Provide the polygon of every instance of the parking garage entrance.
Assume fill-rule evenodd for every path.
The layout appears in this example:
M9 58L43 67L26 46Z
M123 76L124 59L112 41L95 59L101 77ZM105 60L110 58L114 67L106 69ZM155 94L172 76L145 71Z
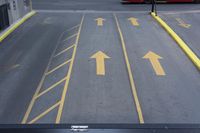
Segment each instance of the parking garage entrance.
M4 29L9 26L9 22L8 11L8 4L4 4L0 6L0 31Z

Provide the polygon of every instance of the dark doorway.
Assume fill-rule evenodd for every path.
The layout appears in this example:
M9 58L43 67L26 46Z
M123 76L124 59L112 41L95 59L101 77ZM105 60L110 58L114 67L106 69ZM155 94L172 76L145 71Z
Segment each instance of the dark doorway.
M9 22L8 11L8 4L3 4L5 5L1 5L0 8L0 31L4 29L9 26Z

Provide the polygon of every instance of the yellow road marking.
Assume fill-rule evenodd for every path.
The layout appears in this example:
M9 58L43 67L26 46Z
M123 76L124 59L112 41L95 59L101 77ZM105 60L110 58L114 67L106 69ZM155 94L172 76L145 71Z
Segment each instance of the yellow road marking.
M29 122L28 123L28 124L32 124L47 114L52 110L58 106L59 106L59 105L61 101L58 102L52 106L42 113Z
M25 114L21 123L24 124L26 123L28 118L30 114L32 109L35 102L35 98L38 94L39 93L42 86L44 82L46 76L45 73L47 73L49 69L51 61L52 61L53 57L53 56L55 53L60 42L62 37L65 33L67 30L63 31L61 35L60 35L56 45L56 47L53 52L48 63L43 75L41 80L35 92L31 101Z
M74 34L68 37L64 40L62 41L64 42L78 35L76 34L78 33Z
M191 25L186 23L180 18L176 18L176 19L181 27L188 28L192 27L191 26Z
M16 64L14 65L13 65L7 69L9 71L17 68L20 67L20 64Z
M167 25L168 24L164 22L160 17L155 15L155 13L151 13L152 17L166 30L169 35L173 38L186 54L189 58L195 65L200 71L200 60L197 56L188 46L173 30Z
M10 34L15 30L22 24L31 17L35 14L37 13L34 11L32 11L29 13L19 21L12 26L11 27L10 29L9 29L0 36L0 42L1 42Z
M38 94L35 98L36 99L43 95L51 90L64 81L67 80L67 77L64 78L57 82L53 84L53 85L46 89L42 92Z
M70 59L68 60L63 63L59 65L53 69L47 72L45 75L48 75L55 71L63 66L67 64L72 60Z
M67 52L67 51L75 46L75 44L72 45L65 49L56 54L54 57L56 57L62 54L63 53Z
M94 20L97 22L97 26L103 26L103 22L106 20L102 18L98 18Z
M151 51L150 51L142 58L147 59L149 59L152 65L154 70L158 76L162 76L166 75L164 70L159 61L159 59L162 59L162 57Z
M125 43L121 29L116 15L114 14L115 19L117 27L119 33L122 46L124 55L127 68L130 82L131 86L132 92L136 106L137 111L139 120L140 123L144 123L144 120L140 104L137 93L136 87L134 81L134 79L132 73L131 67L129 62L128 55L126 49Z
M80 26L80 24L79 24L75 26L74 26L67 30L68 31L70 31Z
M9 69L14 69L20 66L20 64L16 64L14 65Z
M98 52L91 56L90 58L92 58L96 59L96 74L99 75L105 75L105 59L109 59L110 57L106 55L106 54L101 51L98 51Z
M72 60L70 64L68 74L67 73L68 80L66 80L62 95L61 99L61 103L59 107L58 112L56 119L56 123L60 123L61 118L64 105L65 99L67 93L69 82L70 79L73 66L76 53L78 43L79 43L80 34L82 27L84 19L85 16L83 15L79 29L75 44L76 44L73 51Z
M131 24L134 26L139 26L139 24L138 19L134 17L131 17L127 19L131 22Z

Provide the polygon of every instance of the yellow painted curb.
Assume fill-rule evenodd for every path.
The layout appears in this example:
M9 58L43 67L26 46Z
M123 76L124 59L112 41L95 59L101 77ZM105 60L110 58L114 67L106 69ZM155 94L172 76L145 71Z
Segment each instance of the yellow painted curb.
M24 17L16 23L13 25L12 26L11 28L10 28L6 31L0 36L0 42L1 42L10 34L15 30L23 23L35 14L37 13L34 11L32 11L29 13Z
M155 13L151 13L151 16L165 29L169 35L173 38L186 54L189 58L195 65L200 71L200 60L197 56L188 46L175 32L171 29L167 23L163 21L160 17L155 15Z

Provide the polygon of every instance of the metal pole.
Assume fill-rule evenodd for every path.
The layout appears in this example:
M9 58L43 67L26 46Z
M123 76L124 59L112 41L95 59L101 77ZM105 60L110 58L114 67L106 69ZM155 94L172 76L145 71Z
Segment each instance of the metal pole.
M154 3L155 5L154 0L152 0L152 7L151 12L154 12Z
M152 8L151 12L154 12L157 17L157 9L156 4L156 0L152 0Z
M32 7L32 0L30 0L30 6L31 12L33 10Z
M154 0L154 6L155 14L157 17L157 9L156 0Z

